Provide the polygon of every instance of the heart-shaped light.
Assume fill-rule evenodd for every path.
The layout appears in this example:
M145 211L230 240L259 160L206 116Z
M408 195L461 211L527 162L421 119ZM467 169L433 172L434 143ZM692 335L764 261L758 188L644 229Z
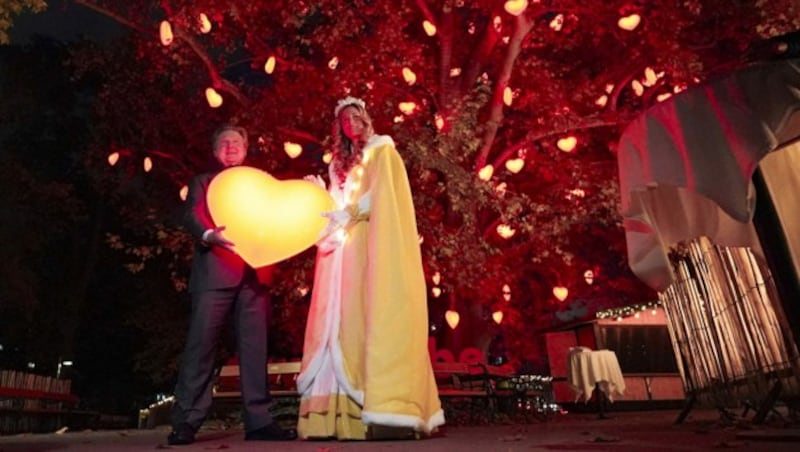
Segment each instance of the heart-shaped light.
M566 287L562 286L557 286L552 289L553 296L554 295L559 301L563 301L567 298L568 294L568 290Z
M446 323L447 322L451 329L455 329L457 326L459 322L460 318L460 316L458 312L453 310L448 310L445 314Z
M557 147L561 150L565 152L571 152L575 147L577 143L577 138L573 136L562 138L557 141Z
M257 268L284 260L305 250L316 242L321 231L326 227L328 220L321 216L322 212L333 210L333 201L326 191L314 183L303 180L289 180L281 181L258 169L245 166L238 166L224 170L215 176L208 188L207 201L212 219L216 225L225 226L224 236L233 243L235 252L252 267Z
M618 27L624 30L631 31L637 28L641 20L641 16L635 13L627 16L621 17L618 21Z
M296 143L290 142L284 142L284 150L289 157L293 159L297 157L302 153L303 149L301 145Z
M518 16L525 10L528 5L528 0L509 0L504 3L504 8L510 15Z
M206 99L208 103L211 108L216 108L222 105L223 99L221 95L212 87L208 87L205 92Z
M517 158L515 159L511 159L506 161L505 165L507 170L513 173L517 173L523 168L524 164L524 160L521 158Z
M504 316L502 311L499 310L492 313L492 317L493 321L497 324L500 324L502 321Z

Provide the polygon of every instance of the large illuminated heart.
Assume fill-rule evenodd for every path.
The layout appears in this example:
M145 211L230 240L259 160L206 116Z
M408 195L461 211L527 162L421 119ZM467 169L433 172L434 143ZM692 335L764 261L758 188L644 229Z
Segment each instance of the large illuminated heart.
M333 210L333 200L325 190L314 183L303 180L278 180L260 169L244 166L227 168L215 176L210 183L207 194L207 202L212 219L217 226L226 226L223 235L235 244L234 249L239 256L252 267L257 268L281 261L300 253L316 243L319 234L326 227L328 220L321 216L322 212Z

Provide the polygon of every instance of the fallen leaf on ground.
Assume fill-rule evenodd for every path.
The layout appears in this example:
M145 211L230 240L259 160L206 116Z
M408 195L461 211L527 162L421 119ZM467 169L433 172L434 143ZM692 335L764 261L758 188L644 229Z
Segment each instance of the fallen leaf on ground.
M593 442L599 443L610 442L616 442L620 441L620 437L606 436L598 436L593 439Z
M517 435L512 435L501 437L499 439L500 441L505 442L512 442L524 440L525 436L521 434L515 434Z

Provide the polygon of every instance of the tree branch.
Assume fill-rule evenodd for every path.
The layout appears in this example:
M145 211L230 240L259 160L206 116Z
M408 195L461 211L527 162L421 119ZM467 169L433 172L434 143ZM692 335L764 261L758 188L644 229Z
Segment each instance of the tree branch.
M187 43L192 50L204 64L212 81L213 88L218 88L230 94L242 105L247 106L250 102L242 93L237 86L222 77L211 60L209 55L197 42L193 37L182 30L173 26L173 32L175 39L179 39ZM85 0L74 0L76 5L85 7L108 17L140 33L153 37L157 37L158 35L145 26L131 21L119 14L106 8Z
M306 132L287 128L285 127L278 127L277 131L282 134L293 137L298 138L307 142L316 144L321 145L322 142L314 136Z
M463 74L461 86L462 92L466 91L472 88L486 60L494 48L498 40L499 35L493 24L493 20L489 20L484 31L483 36L470 57L469 64ZM494 17L495 13L490 16Z
M493 160L492 164L496 168L503 164L516 152L520 149L538 141L578 130L616 126L629 122L621 115L616 115L607 117L590 117L586 118L579 124L546 131L526 136L524 140L519 141L509 146L505 149Z
M503 93L510 79L514 64L521 50L521 44L525 37L531 30L533 22L524 15L516 16L514 31L513 35L509 43L505 59L494 90L486 131L483 138L483 143L476 160L476 169L482 168L486 163L498 129L503 117Z
M158 37L158 34L153 32L153 31L129 20L122 16L112 11L93 3L82 0L74 0L75 4L85 7L110 18L140 33L154 37Z

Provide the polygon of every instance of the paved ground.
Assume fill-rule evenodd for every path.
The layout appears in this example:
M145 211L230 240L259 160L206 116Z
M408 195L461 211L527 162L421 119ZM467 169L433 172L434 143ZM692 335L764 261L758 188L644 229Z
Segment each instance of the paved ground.
M25 434L0 437L0 452L91 451L136 451L166 449L190 451L225 450L234 451L306 451L310 452L359 451L500 451L504 452L546 450L591 451L694 451L714 449L730 449L744 451L800 451L800 429L777 418L770 419L762 426L754 426L745 420L724 423L718 412L711 410L693 410L683 424L674 425L678 411L660 411L629 412L612 413L613 419L600 420L593 414L571 413L558 415L547 423L536 422L508 425L449 426L440 437L414 441L356 442L312 442L300 441L276 443L262 443L244 442L242 431L205 428L199 433L197 442L188 446L167 446L165 440L168 430L166 426L148 430L86 431L60 434ZM747 437L762 436L756 440Z

